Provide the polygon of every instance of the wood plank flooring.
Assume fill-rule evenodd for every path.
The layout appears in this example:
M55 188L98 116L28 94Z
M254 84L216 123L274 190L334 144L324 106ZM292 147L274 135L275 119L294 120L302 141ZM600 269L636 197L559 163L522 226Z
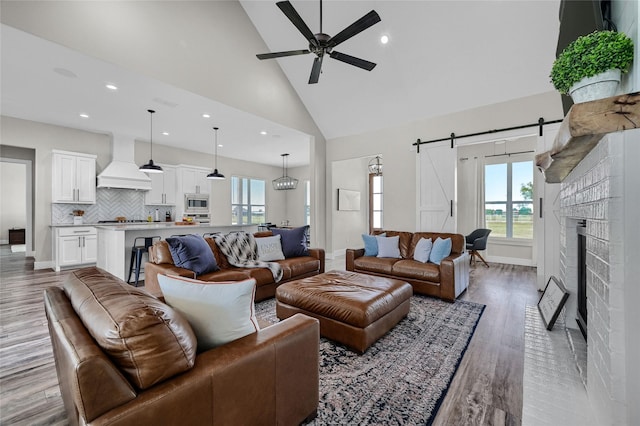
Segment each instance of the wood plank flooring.
M536 305L538 294L535 285L535 269L511 265L491 264L491 269L479 264L472 267L470 287L461 298L487 305L473 338L435 420L434 425L520 425L522 415L522 387L524 351L524 323L525 305ZM54 272L50 270L33 271L33 259L25 258L24 253L11 253L8 246L0 246L0 425L68 424L60 395L46 322L42 298L44 288L62 283L67 272Z

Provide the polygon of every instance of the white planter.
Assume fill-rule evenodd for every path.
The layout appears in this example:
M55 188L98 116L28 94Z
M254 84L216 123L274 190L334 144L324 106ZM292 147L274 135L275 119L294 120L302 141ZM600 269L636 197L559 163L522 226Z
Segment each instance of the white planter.
M596 75L591 77L586 77L576 83L569 89L569 93L574 103L580 103L614 96L621 78L621 71L618 69L613 69Z

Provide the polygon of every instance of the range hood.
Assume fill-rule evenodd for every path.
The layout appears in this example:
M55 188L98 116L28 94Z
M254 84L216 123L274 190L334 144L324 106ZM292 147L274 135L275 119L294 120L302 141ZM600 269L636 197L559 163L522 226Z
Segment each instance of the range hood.
M112 141L112 161L97 177L97 188L114 188L140 190L151 190L151 180L145 173L140 171L134 160L134 149L135 145L133 137L127 137L114 135Z

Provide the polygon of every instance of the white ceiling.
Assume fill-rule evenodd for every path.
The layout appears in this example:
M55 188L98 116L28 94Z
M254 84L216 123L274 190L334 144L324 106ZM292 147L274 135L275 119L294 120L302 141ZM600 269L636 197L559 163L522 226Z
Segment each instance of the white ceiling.
M319 84L307 85L314 55L306 55L276 59L326 139L357 134L554 90L548 78L557 43L559 0L465 1L334 1L324 1L323 32L334 35L372 9L377 11L383 21L338 46L335 50L378 63L371 73L326 57ZM99 132L120 134L147 141L149 137L149 107L174 105L170 114L154 114L153 144L173 145L211 154L213 150L213 126L220 126L218 155L280 166L280 153L290 152L289 167L309 163L308 136L269 121L82 54L2 24L2 97L2 114L32 120ZM239 0L270 51L307 49L307 42L271 0ZM293 0L293 5L314 33L319 31L319 1ZM56 67L72 71L77 77L66 77L56 72ZM119 88L115 93L104 88L105 83L115 83ZM384 33L391 38L386 46L378 40ZM90 114L89 120L78 117L81 112ZM204 112L212 114L213 119L202 119ZM240 52L249 56L266 52Z
M335 50L377 63L376 68L369 72L329 58L324 59L319 84L307 85L314 55L305 55L276 59L324 135L328 139L365 132L554 90L548 77L555 55L559 24L558 18L559 0L463 1L336 1L323 2L323 32L333 36L372 9L381 16L380 22L338 46ZM269 48L274 52L307 48L306 40L272 1L239 0ZM319 0L290 0L293 6L314 33L319 32ZM391 39L385 46L378 41L383 34Z
M128 138L148 141L150 136L150 115L147 110L170 110L170 114L155 113L153 117L153 143L175 146L212 155L214 151L214 126L218 127L219 156L278 166L282 166L282 153L289 153L288 166L293 167L309 164L309 139L308 135L161 82L129 71L121 67L82 54L62 46L2 24L1 75L1 110L3 115L101 133L109 133ZM113 92L105 87L107 83L115 84L119 89ZM81 113L89 114L89 119L80 118ZM212 118L204 119L202 113L209 113Z

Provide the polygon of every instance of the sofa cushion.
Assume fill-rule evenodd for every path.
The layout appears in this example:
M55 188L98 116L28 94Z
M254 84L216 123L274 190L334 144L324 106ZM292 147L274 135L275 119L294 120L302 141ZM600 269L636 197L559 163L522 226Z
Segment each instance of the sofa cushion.
M421 238L416 245L414 251L413 259L422 263L428 262L432 248L433 244L431 238L425 239L427 238Z
M159 274L158 279L166 302L186 317L196 334L198 341L198 350L204 351L224 344L258 331L259 327L255 314L254 301L256 284L254 279L236 282L212 283L181 277L171 277Z
M143 291L130 286L123 281L103 270L95 267L90 267L76 270L70 273L64 283L63 288L73 307L83 323L96 342L131 383L139 389L146 389L175 375L191 369L195 363L197 343L193 330L185 318L169 306Z
M398 277L409 278L417 280L424 280L436 283L440 283L440 270L439 266L433 263L424 263L408 259L404 259L394 263L392 270L393 274Z
M205 237L204 239L207 243L211 249L214 255L217 264L220 269L225 269L230 267L227 258L220 250L215 241L213 237Z
M281 235L276 235L274 236L255 238L257 248L258 256L258 260L267 262L270 261L281 260L285 259L282 249L281 240Z
M413 248L412 241L413 233L409 232L399 231L384 231L387 237L399 236L399 248L401 257L405 259L413 259Z
M218 270L219 268L210 247L200 235L196 234L191 234L179 237L170 237L166 239L170 251L175 265L182 268L188 269L194 272L197 276Z
M384 258L400 258L399 241L399 236L390 237L386 237L376 236L377 243L378 247L378 252L377 257Z
M429 261L437 265L439 265L443 259L449 256L451 252L452 242L450 238L443 239L439 237L434 241L432 249L430 254Z
M165 239L160 241L156 241L150 249L150 257L150 261L156 264L174 264L169 247ZM152 252L153 256L151 256Z
M307 239L306 237L308 226L304 226L292 229L272 228L271 231L274 235L280 235L281 239L282 247L285 258L288 258L302 256L308 256L307 243Z
M364 243L365 256L377 256L378 252L378 245L376 237L378 236L382 237L386 237L385 233L376 235L372 235L362 234L363 243Z
M411 247L414 247L421 238L431 238L433 242L439 237L443 239L451 238L452 242L451 254L458 254L462 253L466 250L465 241L465 236L461 234L448 233L426 232L417 232L413 234L411 242Z
M392 265L399 260L394 258L381 258L370 256L363 256L354 260L354 266L356 271L364 271L378 273L384 273L388 274L392 272Z

